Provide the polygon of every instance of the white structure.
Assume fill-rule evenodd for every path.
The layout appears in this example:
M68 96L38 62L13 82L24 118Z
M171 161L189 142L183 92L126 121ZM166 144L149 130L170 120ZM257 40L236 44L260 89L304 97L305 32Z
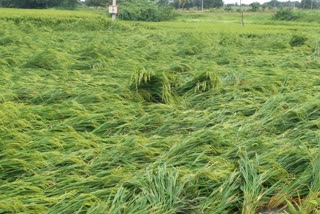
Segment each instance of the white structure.
M109 13L112 14L112 20L114 21L116 18L116 14L118 14L118 8L116 4L116 0L112 0L112 5L109 6Z

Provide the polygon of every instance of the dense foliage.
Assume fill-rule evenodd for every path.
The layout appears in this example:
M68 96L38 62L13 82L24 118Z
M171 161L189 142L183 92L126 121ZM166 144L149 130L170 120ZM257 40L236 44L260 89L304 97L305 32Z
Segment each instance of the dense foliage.
M320 8L320 2L316 0L311 0L293 1L284 1L272 0L268 2L266 2L263 4L265 7L274 8L280 8L285 7L296 8L311 9L315 9Z
M254 12L258 11L261 6L262 5L258 2L254 2L250 4L251 8L251 11Z
M300 6L301 8L308 9L316 9L320 8L320 1L316 0L302 0Z
M96 6L94 7L102 6L106 7L106 6L110 5L112 1L110 0L86 0L85 3L86 5L91 6Z
M173 2L173 6L178 9L184 9L195 8L195 7L199 9L202 7L202 0L174 0ZM223 0L203 0L203 8L207 9L212 8L219 8L223 7L224 3Z
M43 8L56 7L73 8L78 4L78 0L0 0L0 7L4 7L23 8Z
M270 13L245 14L249 24L244 27L239 25L239 13L184 13L173 22L113 22L104 16L93 13L70 11L0 9L0 213L99 214L137 214L190 213L217 214L240 213L246 214L267 213L319 213L320 172L320 57L319 24L297 20L293 22L273 20ZM318 17L310 12L310 17Z
M132 1L125 1L124 3L120 4L121 9L118 17L123 20L140 21L151 21L156 22L161 21L170 20L174 19L176 15L176 11L170 6L163 4L158 4L154 2L146 0L136 0Z
M281 20L290 21L298 19L300 16L299 14L294 12L292 8L282 8L274 14L273 18L277 20Z
M288 7L290 8L299 7L300 5L300 1L289 1L291 0L285 1L271 0L271 1L263 3L264 8L265 7L272 8L284 8Z

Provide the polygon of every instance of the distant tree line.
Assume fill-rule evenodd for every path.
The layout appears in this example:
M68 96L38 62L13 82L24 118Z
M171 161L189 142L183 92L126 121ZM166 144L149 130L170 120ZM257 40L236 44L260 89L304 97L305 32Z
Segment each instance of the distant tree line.
M77 6L80 2L80 0L0 0L0 7L25 8L49 8L56 7L69 8L73 8ZM320 9L320 0L311 0L291 1L289 0L285 2L276 0L272 0L261 5L259 2L254 2L249 5L252 11L257 11L261 9L263 10L267 8L295 7L305 9ZM202 6L202 0L152 0L155 2L165 5L171 5L178 9L183 9L196 8L200 9ZM220 8L224 6L231 9L232 6L239 6L237 3L233 4L226 4L225 6L223 0L203 0L203 9ZM85 0L85 4L88 6L100 7L105 7L111 4L113 0ZM134 2L134 0L117 0L118 3L127 2Z
M269 2L267 2L262 5L263 6L270 8L275 7L279 8L290 7L295 7L305 9L316 9L320 8L320 1L318 0L302 0L301 2L297 1L291 1L281 2L276 0L272 0Z
M177 9L187 9L197 7L197 8L201 8L202 0L151 0L151 2L153 1L156 3L163 5L171 5L175 7ZM203 6L205 9L214 8L220 8L224 6L223 0L203 0ZM85 4L89 6L96 6L94 7L105 6L111 4L112 0L85 0ZM136 1L134 0L117 0L118 3L129 2L135 3L134 2Z
M297 0L280 1L278 0L270 0L270 1L262 4L258 2L254 2L248 5L247 4L243 4L241 5L247 6L251 6L251 11L255 11L268 9L275 8L280 8L293 7L305 9L319 9L320 7L320 0L301 0L301 2ZM175 8L180 9L198 8L199 10L202 6L202 0L159 0L157 1L162 2L173 5ZM230 4L224 4L223 0L203 0L203 8L205 9L216 8L220 8L224 6L225 8L229 8L231 12L233 6L239 6L238 3Z
M175 8L180 9L199 8L198 9L202 8L202 0L169 0L168 3L175 7ZM224 4L223 0L203 0L203 8L205 9L216 8L220 8L224 6ZM167 0L160 0L164 2Z
M320 7L320 1L318 0L302 0L300 6L301 8L308 9L319 9Z
M77 3L78 5L78 0L0 0L0 7L19 8L48 8L55 7L72 8L76 7Z
M261 9L264 10L268 8L268 9L275 8L295 8L293 7L304 9L319 9L320 7L320 0L302 0L301 2L299 1L284 1L272 0L268 2L266 2L262 4L258 2L254 2L248 5L244 4L241 5L246 6L251 6L251 11L257 11ZM238 4L236 3L234 4L226 4L225 6L230 8L234 6L238 6Z
M111 4L111 0L85 0L85 4L88 6L92 6L97 7L102 6L106 6ZM120 2L118 1L117 1L118 3Z

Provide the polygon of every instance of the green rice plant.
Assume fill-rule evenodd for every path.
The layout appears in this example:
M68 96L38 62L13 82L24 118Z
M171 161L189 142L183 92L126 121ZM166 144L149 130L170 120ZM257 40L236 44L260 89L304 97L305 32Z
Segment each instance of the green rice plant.
M86 31L105 30L111 26L111 20L105 18L101 16L97 13L91 13L79 11L55 10L46 10L45 12L42 10L32 10L35 12L31 12L27 10L11 9L2 9L1 13L0 20L12 21L24 31L29 32L34 28L31 26L44 27L48 27L52 28L56 30L73 30L80 31L85 29ZM24 26L30 26L30 29Z
M316 38L318 31L316 12L306 11L304 16L293 22L271 20L270 12L246 14L246 28L240 27L238 14L217 11L213 13L181 12L177 20L168 22L112 22L104 12L91 9L86 11L32 10L0 9L0 208L0 213L237 213L299 212L319 213L319 172L320 110L319 100L320 80L318 69ZM303 45L290 48L289 40L301 32L307 39Z
M239 37L235 34L222 32L219 35L219 45L221 45L223 47L241 46L244 44L245 40L241 39L241 37Z
M293 10L291 9L293 8L280 8L280 10L276 12L273 16L273 19L278 20L292 21L298 19L300 16L300 14L298 14Z
M312 168L313 178L311 187L310 191L311 193L315 193L318 194L320 190L320 180L318 171L320 166L320 159L318 155L317 155L312 162Z
M223 75L222 79L223 85L230 85L239 86L244 79L243 74L243 72L239 71L240 72L230 71L228 72L224 75Z
M212 56L213 55L212 51L212 47L214 43L214 42L210 40L207 36L208 35L202 35L196 34L193 32L188 33L182 32L177 39L177 44L179 48L179 50L177 50L177 54L185 59L188 57L196 56L199 59L207 59L207 58Z
M292 175L297 175L292 178L289 177L286 183L277 194L272 197L269 202L269 207L274 208L289 202L294 202L296 198L300 199L309 193L309 189L303 184L310 182L312 179L311 167L309 166L310 161L308 158L308 154L301 148L292 148L286 150L288 151L282 152L287 154L284 158L282 154L280 154L278 162ZM300 208L303 209L302 204L300 204Z
M308 38L306 36L302 35L293 35L289 43L291 47L298 47L304 45Z
M169 81L165 74L163 74L159 75L149 71L143 70L136 72L133 76L130 85L130 89L136 92L138 96L140 96L143 100L151 102L160 103L171 103L173 100L173 96L171 86Z
M187 211L186 208L186 200L183 194L184 184L179 181L179 175L177 171L173 169L167 169L166 165L163 165L154 170L152 170L147 173L142 185L142 191L151 207L150 211L157 213L175 213L183 211Z
M127 213L147 213L148 209L146 205L146 201L140 199L139 195L135 196L130 194L130 192L123 187L120 187L112 200L109 199L110 207L109 205L108 213L119 213L119 214L124 212ZM101 210L97 210L98 212Z
M229 178L227 179L211 193L209 197L204 200L200 208L202 213L218 214L223 213L230 213L236 204L239 203L239 192L238 190L239 174L235 172L230 174Z
M302 206L301 208L302 201L300 197L298 198L298 202L293 203L288 200L286 200L289 210L290 213L295 214L308 214L308 213Z
M314 159L312 165L312 170L311 187L310 187L308 195L303 198L298 195L298 202L295 201L291 202L288 200L286 200L290 210L290 212L295 213L315 213L319 212L319 192L320 190L319 175L318 171L319 167L319 157L317 154Z
M260 201L264 197L266 193L272 190L272 187L266 190L263 189L263 183L267 180L269 176L271 176L270 172L266 171L260 174L258 173L257 169L259 165L259 160L257 155L256 158L253 162L248 157L246 151L239 150L239 154L240 158L239 163L239 168L243 182L241 186L241 190L243 191L243 198L242 213L245 214L250 213L255 214L259 206Z
M118 190L112 201L111 206L109 212L112 213L144 213L148 212L159 213L174 213L186 211L186 199L183 193L184 184L179 181L179 175L174 168L170 169L167 168L166 165L162 165L154 169L148 169L145 175L142 179L138 179L138 183L131 183L133 182L126 183L121 187ZM136 192L136 195L132 195L129 193ZM136 188L135 190L131 189L129 192L129 188Z
M319 41L315 41L314 47L313 50L312 57L315 61L320 55L320 50Z
M68 65L69 64L68 55L59 53L59 52L55 50L48 49L37 53L33 56L31 58L24 66L27 68L39 68L48 70L65 69Z
M4 35L0 37L0 46L5 46L13 44L17 44L21 43L21 39L17 36L19 35Z
M74 69L80 70L93 69L102 69L107 66L108 66L108 61L104 58L109 57L107 58L112 57L112 53L103 49L101 43L99 46L95 43L90 43L74 53L76 57L76 62L70 66ZM107 46L109 44L103 44Z
M192 91L197 93L198 92L203 92L208 91L212 89L218 89L222 87L222 82L220 76L213 72L204 72L196 75L193 79L182 86L179 91L181 91L181 93L184 93Z
M174 63L173 65L172 63L170 70L173 70L175 72L179 72L179 73L192 71L193 69L192 70L192 65L191 65L187 63Z

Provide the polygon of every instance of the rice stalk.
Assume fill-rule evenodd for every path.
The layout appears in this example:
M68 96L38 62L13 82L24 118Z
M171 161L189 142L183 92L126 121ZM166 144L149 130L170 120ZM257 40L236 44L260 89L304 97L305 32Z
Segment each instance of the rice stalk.
M174 97L169 80L166 76L165 74L155 74L154 72L143 70L142 70L135 73L132 78L130 85L131 90L135 90L136 94L144 100L146 101L158 103L171 103L174 101Z
M187 82L185 85L184 84L180 90L181 93L185 93L189 91L192 91L196 93L200 92L204 92L208 91L212 89L217 89L221 87L222 86L222 82L220 78L216 73L210 72L203 72L194 77L191 81Z

